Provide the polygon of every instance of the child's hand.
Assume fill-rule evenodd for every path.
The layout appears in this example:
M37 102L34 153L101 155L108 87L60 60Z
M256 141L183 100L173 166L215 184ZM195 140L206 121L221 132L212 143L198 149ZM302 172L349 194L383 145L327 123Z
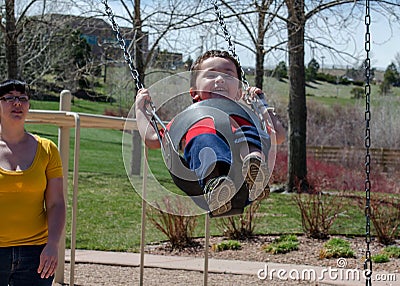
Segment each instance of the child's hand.
M247 93L249 97L249 99L254 100L255 100L255 99L260 97L260 95L263 95L263 91L259 88L255 87L250 87L247 89Z
M136 101L135 103L136 105L136 109L145 110L147 110L148 106L151 102L152 100L148 89L143 88L139 90L136 97Z
M148 89L142 88L144 89L139 89L137 93L136 99L136 103L142 106L148 101L151 101L151 98Z

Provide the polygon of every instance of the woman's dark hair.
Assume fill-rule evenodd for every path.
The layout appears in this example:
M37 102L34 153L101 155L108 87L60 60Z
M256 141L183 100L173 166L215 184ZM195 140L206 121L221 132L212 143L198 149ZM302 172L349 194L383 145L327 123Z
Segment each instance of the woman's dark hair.
M196 59L196 60L192 65L190 69L191 73L190 80L190 85L192 88L195 84L197 74L196 71L200 70L200 66L202 62L209 58L216 57L218 57L228 59L233 62L236 68L239 82L240 81L242 81L242 73L241 68L239 63L230 53L226 51L216 50L209 50Z
M29 86L26 82L18 80L10 79L9 79L0 83L0 97L4 96L4 95L9 93L12 91L17 91L23 94L26 94L29 98L30 96L30 90Z

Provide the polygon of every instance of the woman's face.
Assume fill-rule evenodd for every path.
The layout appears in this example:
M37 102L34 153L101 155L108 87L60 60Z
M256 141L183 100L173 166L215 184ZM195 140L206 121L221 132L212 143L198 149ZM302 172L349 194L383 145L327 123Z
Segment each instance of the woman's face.
M29 109L29 97L25 94L18 91L13 90L4 95L0 97L0 108L1 120L2 122L10 120L19 121L24 121L28 113Z
M196 81L196 86L192 88L192 97L196 100L204 100L212 98L221 98L226 97L235 100L239 100L241 97L241 93L240 84L235 64L229 59L218 57L212 57L205 60L201 63L200 68L197 72Z

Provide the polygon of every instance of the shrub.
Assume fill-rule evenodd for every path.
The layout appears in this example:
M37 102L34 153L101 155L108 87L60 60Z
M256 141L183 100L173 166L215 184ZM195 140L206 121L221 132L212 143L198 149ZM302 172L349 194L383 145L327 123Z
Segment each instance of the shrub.
M354 96L351 98L357 99L361 99L365 97L365 89L361 87L355 87L349 92Z
M220 243L212 245L212 250L216 251L233 250L237 250L241 249L241 243L235 240L227 240L229 241L224 241Z
M298 193L295 197L296 202L300 210L303 229L307 236L318 239L324 239L328 238L330 229L334 222L337 218L341 210L344 206L343 202L344 198L341 194L333 195L324 194L321 192L314 189L311 194Z
M254 235L255 219L255 215L260 206L261 201L255 201L247 207L244 213L240 215L216 219L216 225L218 229L222 231L224 236L230 239L238 239L242 240L250 238Z
M172 249L182 249L188 246L193 245L193 233L195 228L197 224L197 216L191 216L179 215L180 213L183 214L187 213L184 206L182 206L179 202L174 205L168 200L164 200L165 208L166 210L170 210L170 212L166 212L162 211L163 208L159 207L151 209L149 219L152 224L159 230L166 235L169 240ZM176 209L173 211L171 210Z
M394 246L389 246L384 248L383 251L383 253L387 254L389 257L396 258L400 258L400 246L396 246L392 245Z
M349 242L340 238L333 238L324 244L324 246L322 250L321 248L320 254L320 258L350 258L354 257L354 252L351 248Z
M278 238L274 240L271 244L267 244L263 246L263 250L270 253L274 254L278 254L289 253L287 252L298 250L298 247L299 243L297 238L296 235L283 235Z
M122 117L128 117L129 111L129 109L123 108L106 108L103 113L103 115L111 116Z
M364 191L365 183L365 175L362 163L356 160L361 157L359 153L353 152L350 149L343 158L343 161L336 164L323 161L313 156L307 156L307 178L313 189L320 191L329 191L333 190L342 191ZM380 173L376 171L370 175L371 183L380 187L376 191L380 193L399 193L398 183L398 176L389 175ZM271 184L281 184L287 181L287 151L283 148L279 148L276 157L274 169L270 180Z
M372 262L377 263L385 263L390 261L390 260L387 254L378 254L371 256L371 258Z
M287 152L286 152L282 150L278 150L276 154L276 156L274 168L270 178L270 183L273 184L281 184L286 182L287 178L287 173L288 169L287 164Z
M370 208L371 206L370 218L372 222L375 229L377 238L379 242L385 245L389 245L394 243L397 235L399 234L400 220L400 197L391 197L386 194L375 194L373 198L370 199ZM359 198L357 202L360 208L365 209L365 203L363 199Z

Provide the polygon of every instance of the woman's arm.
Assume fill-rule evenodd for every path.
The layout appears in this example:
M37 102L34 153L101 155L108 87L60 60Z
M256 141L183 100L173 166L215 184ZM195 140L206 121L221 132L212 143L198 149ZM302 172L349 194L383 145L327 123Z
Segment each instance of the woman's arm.
M47 278L54 274L58 264L58 251L60 239L65 225L66 209L65 201L63 191L63 177L53 178L48 180L45 195L45 203L47 215L48 229L48 241L40 256L40 263L37 272L40 273L42 278L46 277Z

